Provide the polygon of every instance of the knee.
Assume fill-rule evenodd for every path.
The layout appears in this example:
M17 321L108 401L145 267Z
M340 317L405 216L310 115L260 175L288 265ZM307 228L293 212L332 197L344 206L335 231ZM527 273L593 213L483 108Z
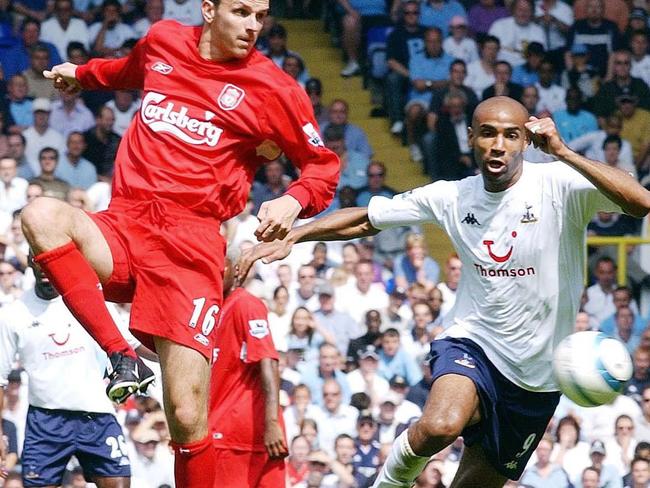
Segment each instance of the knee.
M35 199L24 208L21 213L21 223L25 236L31 241L30 237L38 236L43 233L50 232L54 229L62 229L61 215L63 203L56 199L45 197L41 197Z
M460 435L465 426L465 421L460 415L455 412L445 412L445 414L438 414L429 418L421 418L418 422L418 429L425 438L438 441L444 439L447 444L452 442Z
M171 434L175 441L186 442L192 440L197 440L203 437L207 431L207 398L203 398L198 389L194 389L191 395L184 395L183 398L170 399L168 420Z

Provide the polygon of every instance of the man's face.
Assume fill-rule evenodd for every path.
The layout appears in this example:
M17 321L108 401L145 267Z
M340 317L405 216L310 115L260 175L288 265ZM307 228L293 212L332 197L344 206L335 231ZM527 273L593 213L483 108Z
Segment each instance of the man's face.
M329 122L334 125L341 125L347 123L348 111L345 105L341 102L334 102L329 109L328 114L329 118Z
M338 353L335 347L323 347L319 354L319 365L321 372L329 373L333 373L336 367L338 359Z
M603 9L604 11L602 0L588 0L586 10L587 18L591 21L598 21L602 20L603 16Z
M446 105L450 118L453 122L457 122L462 119L465 114L465 104L462 98L458 97L451 97L448 101Z
M39 163L43 174L52 174L56 167L57 163L57 159L55 153L51 151L45 151L39 158Z
M646 36L642 35L634 35L631 40L630 45L631 49L633 53L636 57L640 57L644 56L647 52L648 46L648 41Z
M269 48L272 53L281 53L285 51L287 46L287 39L281 35L275 35L269 36L268 40L269 42Z
M70 20L72 16L73 7L71 2L68 0L60 0L55 3L55 7L54 12L56 17L61 24L67 24Z
M373 278L373 272L372 265L368 263L359 263L355 268L355 276L357 280L357 286L360 290L365 291L369 288L372 282Z
M511 68L506 65L502 63L496 66L494 70L495 80L500 83L508 83L511 78Z
M148 0L145 9L146 17L150 20L151 24L163 18L164 8L162 0Z
M599 488L599 476L597 472L593 470L587 470L583 472L582 479L582 484L583 488Z
M648 368L650 368L650 352L641 349L637 349L634 354L633 361L635 376L638 376L640 378L645 378L648 374Z
M646 418L650 418L650 389L646 388L643 392L642 397L642 402L641 404L643 413Z
M210 0L203 0L202 6L204 18L210 25L212 47L222 60L239 59L246 57L255 44L263 26L264 20L267 15L269 6L268 0L221 0L216 9Z
M598 262L594 274L599 284L603 287L608 288L612 286L615 282L616 273L616 269L613 263L608 261Z
M404 8L403 13L404 24L408 27L413 27L418 25L419 21L419 16L420 12L418 3L414 3L408 2L410 3L405 4Z
M514 7L513 11L513 15L515 22L519 25L526 25L530 23L532 19L533 11L528 1L521 0L517 0Z
M304 266L299 269L298 276L298 282L300 290L307 294L313 294L315 287L316 273L314 269L310 266Z
M10 79L8 87L8 92L11 98L15 100L19 101L23 100L26 96L28 91L28 86L27 82L24 77L20 76L15 76Z
M539 100L538 92L535 86L529 86L524 89L522 96L522 103L531 114L536 113Z
M371 189L375 190L379 190L384 184L385 176L384 170L381 166L369 164L367 175L368 177L368 185Z
M620 152L619 145L615 142L610 142L605 145L604 150L605 162L610 165L614 166L618 163Z
M527 120L527 112L516 102L498 97L506 103L500 104L496 102L483 102L485 109L481 107L475 111L474 119L469 134L469 142L486 185L496 188L507 188L515 178L522 171L523 153L528 144L528 140L524 125Z
M8 156L17 160L21 159L24 155L25 147L20 136L15 134L13 135L9 135L8 140L9 153Z
M323 387L323 402L327 410L331 412L335 412L341 403L342 399L341 392L341 388L337 385L332 382L326 382Z
M381 340L381 346L383 351L387 356L392 357L396 355L399 349L400 343L399 337L384 335Z
M424 304L415 304L412 308L415 327L423 329L433 320L433 317L430 310L428 306Z
M49 120L50 112L38 110L33 113L34 119L34 126L41 129L46 129L49 125Z
M631 56L627 53L622 52L618 52L613 54L614 73L615 77L626 78L630 77L631 67Z
M451 68L450 73L450 78L451 84L455 86L462 86L466 77L466 67L459 63L455 63Z
M499 45L495 42L491 41L489 42L485 42L482 48L481 53L484 60L490 63L494 63L496 61L499 50Z
M364 442L368 442L372 440L374 436L376 430L376 426L373 422L364 420L359 424L358 429L358 437L360 441Z
M100 115L96 120L97 127L107 132L111 132L115 121L115 118L112 109L103 109L100 114Z
M265 171L267 180L270 185L279 185L282 180L283 171L283 167L278 161L273 161L266 164Z
M426 31L424 42L425 40L425 48L429 56L435 57L439 57L442 52L442 40L441 36L438 32L434 30Z
M446 281L452 283L457 283L460 279L461 274L462 270L462 263L460 259L456 258L450 258L446 265Z
M552 449L552 444L546 440L542 440L539 444L536 450L536 455L537 453L538 460L544 463L549 463L550 456Z
M335 447L336 459L341 463L345 465L352 463L353 458L356 450L354 442L352 439L344 438L340 438L336 443Z
M16 167L16 160L8 158L0 159L0 180L6 184L9 184L14 177L15 177L17 172Z
M632 476L635 486L640 486L638 487L646 486L650 478L650 473L649 464L646 460L635 462L632 468Z
M334 299L331 295L327 294L319 294L319 301L321 310L322 310L326 312L330 312L335 309L334 308Z
M634 433L634 424L632 420L628 418L622 417L624 418L619 419L615 427L615 436L620 439L623 438L632 438Z
M113 28L120 20L120 13L119 8L115 5L107 5L103 10L103 18L107 21L109 29Z
M68 137L67 146L67 152L70 157L76 158L81 156L84 151L86 147L85 141L83 135L78 133L76 134L72 134Z
M40 29L37 24L30 22L25 27L22 34L22 38L25 46L30 47L34 45L38 42L40 34Z
M36 184L32 184L27 187L26 194L26 198L28 203L39 197L43 195L43 190L41 186Z
M3 289L8 290L14 285L14 280L16 271L14 267L10 263L4 262L0 262L0 284Z
M566 97L566 101L567 107L570 112L577 112L579 109L582 101L580 93L576 90L568 90Z

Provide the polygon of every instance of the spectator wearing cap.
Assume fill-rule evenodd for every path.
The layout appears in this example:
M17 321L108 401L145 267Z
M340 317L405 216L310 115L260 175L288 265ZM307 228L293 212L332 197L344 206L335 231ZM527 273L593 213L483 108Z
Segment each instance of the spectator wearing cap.
M329 454L334 455L335 440L340 434L354 435L358 411L343 400L343 392L339 382L331 378L324 381L322 388L323 405L315 411L313 419L319 424L318 441L319 446Z
M43 73L50 65L50 52L43 44L36 44L30 50L30 66L22 72L26 79L28 84L28 91L27 95L32 98L36 98L41 97L52 100L58 98L59 94L58 90L54 86L52 81L44 77Z
M379 468L379 454L381 446L375 439L377 432L377 423L369 411L364 411L359 414L357 422L356 452L353 458L353 464L355 471L355 476L358 486L367 486L368 482L375 474Z
M152 486L157 486L166 485L173 486L174 482L174 476L173 469L174 461L169 449L160 444L161 439L157 431L144 425L135 429L132 436L135 447L135 455L131 457L131 468L133 476L146 481Z
M328 118L327 110L326 109L322 102L322 98L323 88L321 80L317 78L310 78L305 84L305 89L312 105L312 106L317 123L321 127L327 122Z
M376 348L380 347L381 335L381 330L382 319L379 312L377 310L371 309L366 312L365 317L366 334L351 340L348 347L346 356L348 362L356 362L361 351L365 350L368 346L372 345Z
M436 28L440 30L443 38L448 36L452 18L458 16L463 19L467 19L467 13L461 3L456 0L429 0L422 2L419 24L427 28Z
M616 110L616 98L622 95L633 96L637 98L639 108L650 110L650 88L646 85L644 81L631 75L631 68L632 56L630 52L626 50L618 50L613 53L611 62L612 66L612 76L610 80L602 84L592 104L596 115L600 117L606 117Z
M631 75L644 81L648 85L650 86L650 56L648 53L648 33L645 31L637 31L632 33L630 39L630 47L632 54L632 62Z
M509 16L510 14L508 9L495 0L478 0L470 9L468 15L468 23L476 37L480 40L486 36L490 28L495 21Z
M321 407L324 405L322 393L324 382L328 379L335 379L341 387L342 395L342 401L347 404L350 399L350 392L346 374L339 369L341 362L341 357L339 352L333 344L327 343L323 343L319 348L318 362L305 363L299 364L299 370L302 376L302 382L309 387L313 397L313 403Z
M81 19L73 17L74 4L72 0L55 0L54 5L53 16L43 22L41 26L41 32L40 39L51 43L57 48L60 58L67 61L67 55L66 50L69 43L74 41L81 42L88 50L89 46L89 35L86 23Z
M543 45L538 42L531 42L527 47L525 51L525 57L526 61L524 64L513 67L512 82L516 83L524 87L533 85L539 81L539 69L543 60L544 60L545 52Z
M634 160L636 167L641 168L645 168L645 164L650 150L650 142L647 136L650 132L650 111L640 107L640 100L637 95L623 94L616 97L616 104L622 117L622 127L620 136L630 142Z
M353 283L349 283L341 287L337 291L337 301L336 306L339 311L346 312L358 323L362 323L364 316L368 310L381 310L388 305L388 296L384 288L383 284L373 282L374 278L374 267L372 262L368 260L361 260L354 266L354 276L357 280Z
M362 128L349 122L348 118L349 114L349 106L348 102L342 99L334 99L330 104L328 108L328 119L326 123L320 126L322 135L329 125L337 125L343 127L344 131L345 143L347 150L355 151L363 154L369 159L373 156L373 151L371 147L366 134Z
M450 35L443 40L443 50L455 59L460 59L464 61L468 64L479 59L478 48L475 40L469 36L467 20L464 16L458 15L451 18L449 25Z
M398 401L396 415L397 420L402 424L409 424L412 419L421 417L422 409L416 404L407 398L411 388L405 377L398 375L394 375L389 382L390 390L391 394L394 394L397 401Z
M630 11L628 3L623 0L599 0L600 5L597 5L601 11L602 18L614 23L620 32L624 31L628 23ZM580 21L588 19L593 15L593 11L596 7L592 0L573 0L573 7L574 17L576 21Z
M84 132L94 126L94 118L92 112L88 109L80 98L79 92L70 93L65 91L61 93L61 98L52 102L52 111L50 117L50 123L52 127L56 127L66 140L68 135L73 132Z
M374 345L369 345L364 349L359 351L358 358L359 367L347 374L348 383L352 394L360 392L366 393L371 398L371 407L376 408L379 404L380 400L389 390L389 385L387 380L378 373L379 359L378 351Z
M380 373L384 378L389 379L397 375L405 378L409 386L414 385L422 379L422 374L414 358L407 353L403 348L401 344L399 331L392 329L388 329L382 335L381 344L381 348L379 352L380 361L379 368Z
M424 51L424 36L425 28L419 24L420 7L421 2L413 0L407 0L398 4L400 9L400 19L398 24L388 36L387 41L386 53L388 72L385 80L386 104L392 134L397 135L401 134L403 130L403 110L409 88L409 63L411 57Z
M51 127L49 121L51 110L51 103L49 99L45 98L36 98L32 104L34 119L33 125L28 128L23 132L26 142L25 155L28 161L33 165L31 168L34 174L40 174L40 167L38 163L40 150L46 147L51 147L58 150L60 154L65 148L65 142L63 137L58 131Z
M340 125L328 124L323 133L324 145L338 156L340 161L340 176L337 188L339 192L344 187L348 186L356 190L367 185L368 181L366 176L369 159L366 155L358 151L352 150L347 147L345 139L345 127Z
M600 76L597 70L592 67L588 62L589 58L589 52L587 48L584 44L573 44L567 52L566 59L566 67L561 74L561 85L566 89L573 86L578 87L581 91L586 99L590 99L595 95L600 84Z
M538 25L534 23L534 6L532 0L515 0L512 5L512 15L494 22L489 30L489 34L498 37L501 43L500 58L498 59L506 61L512 66L517 66L525 62L524 51L526 45L536 41L542 44L546 50L546 36L543 29Z
M599 130L597 118L589 111L583 108L583 95L579 88L574 86L569 88L566 92L565 99L566 109L553 112L552 117L563 140L571 141L588 133Z
M623 4L617 12L624 12L625 24L627 20L627 8L622 0L578 0L577 5L582 4L578 9L574 3L574 11L576 20L571 27L567 35L567 45L583 44L587 47L592 65L598 72L601 77L606 76L608 59L611 52L623 48L624 40L621 34L622 29L604 16L605 8L615 4Z
M385 182L387 171L385 164L379 161L371 161L367 168L367 185L358 189L357 202L358 206L367 206L370 200L374 196L381 196L390 198L396 194L396 190L391 187L386 185Z
M347 313L339 311L335 309L335 292L333 287L328 282L324 282L323 284L317 287L318 299L320 306L314 314L314 318L318 323L321 329L327 330L335 339L335 344L340 353L344 354L347 352L350 341L362 335L363 331L360 325Z
M564 55L566 43L566 36L574 20L572 8L565 1L561 0L536 0L535 5L535 20L543 29L547 37L547 42L548 56L553 62L554 66L559 67L564 65Z

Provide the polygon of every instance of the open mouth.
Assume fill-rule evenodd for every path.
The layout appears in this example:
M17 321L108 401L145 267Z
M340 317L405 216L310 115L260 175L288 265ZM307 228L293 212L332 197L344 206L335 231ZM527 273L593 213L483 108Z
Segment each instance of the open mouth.
M498 159L491 159L487 161L486 162L486 167L491 170L494 171L500 171L506 167L504 166L506 166L504 162Z

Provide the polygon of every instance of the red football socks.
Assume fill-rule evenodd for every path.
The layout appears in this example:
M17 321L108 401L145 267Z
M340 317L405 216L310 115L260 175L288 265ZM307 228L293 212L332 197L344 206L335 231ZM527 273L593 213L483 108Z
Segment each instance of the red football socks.
M191 443L180 443L170 442L175 454L175 462L174 471L176 488L214 488L215 478L215 450L212 444L212 437L209 433L204 439Z
M96 273L74 243L74 241L62 246L39 254L34 259L62 297L64 302L72 313L86 330L109 356L117 352L133 357L137 356L119 331L107 309L101 287Z

